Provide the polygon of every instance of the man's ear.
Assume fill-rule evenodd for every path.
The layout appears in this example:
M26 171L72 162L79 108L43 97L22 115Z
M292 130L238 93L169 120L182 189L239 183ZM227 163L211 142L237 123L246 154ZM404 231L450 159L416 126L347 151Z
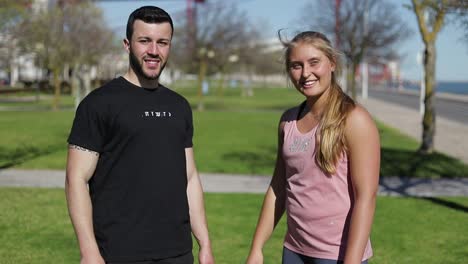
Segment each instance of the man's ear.
M130 42L126 37L124 40L123 38L123 43L124 47L128 53L129 51L130 53Z

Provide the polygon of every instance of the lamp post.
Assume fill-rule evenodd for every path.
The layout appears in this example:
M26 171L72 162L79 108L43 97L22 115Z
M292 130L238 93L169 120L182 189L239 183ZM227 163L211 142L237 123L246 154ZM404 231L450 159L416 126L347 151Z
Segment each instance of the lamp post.
M239 61L239 56L236 54L232 54L228 56L226 65L221 69L223 69L221 73L221 78L218 91L219 91L218 94L220 97L223 97L224 93L224 85L225 75L228 74L228 79L231 85L232 80L231 79L231 72L232 68L231 65L232 65Z
M214 58L215 54L214 50L209 50L204 47L203 47L199 49L198 53L200 60L199 72L198 81L198 103L197 110L200 111L204 111L203 97L204 91L208 91L208 84L206 81L206 74L208 66L208 60Z

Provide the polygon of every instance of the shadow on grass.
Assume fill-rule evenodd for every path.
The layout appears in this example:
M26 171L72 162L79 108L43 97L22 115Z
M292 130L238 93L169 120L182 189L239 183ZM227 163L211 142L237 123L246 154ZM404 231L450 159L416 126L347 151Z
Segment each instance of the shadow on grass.
M43 147L40 148L35 146L25 145L21 145L14 149L9 149L0 146L0 169L6 169L20 164L26 161L37 158L44 155L48 155L58 151L63 150L64 146L60 145L49 146L45 148Z
M423 184L427 179L448 178L452 179L457 178L468 178L468 166L456 159L440 153L435 153L427 155L421 155L413 151L407 151L388 148L382 148L381 157L381 167L380 174L382 177L389 176L395 176L405 178L420 178ZM254 151L242 151L230 152L223 155L223 159L232 163L239 163L249 168L249 172L254 173L261 171L267 168L272 171L274 167L274 162L276 149L267 147ZM393 191L401 192L398 189ZM416 183L412 180L411 184Z
M445 189L445 193L449 194L452 188L468 189L468 183L467 179L458 178L456 179L453 178L449 180L445 179L417 178L401 177L381 177L379 184L380 188L380 192L394 195L396 194L403 197L428 201L440 206L466 213L468 213L468 207L461 204L438 197L433 197L432 190L434 185ZM440 193L440 190L436 190L436 193ZM414 188L419 189L416 193Z
M438 205L442 206L455 210L465 213L468 213L468 207L465 206L452 201L448 201L441 198L435 197L417 197L420 199L429 201Z
M381 157L381 169L380 174L383 176L391 176L425 178L447 178L468 177L468 165L464 164L456 159L440 153L435 153L424 155L419 154L414 151L405 151L388 148L382 148Z

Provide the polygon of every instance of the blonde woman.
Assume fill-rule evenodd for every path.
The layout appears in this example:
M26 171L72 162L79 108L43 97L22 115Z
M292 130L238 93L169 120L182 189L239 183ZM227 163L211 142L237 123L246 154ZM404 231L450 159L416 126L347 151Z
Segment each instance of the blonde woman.
M290 42L282 41L285 48L285 65L289 78L299 93L305 96L305 101L298 106L288 110L282 115L279 125L278 150L276 166L270 185L267 191L247 261L248 264L263 263L262 248L285 211L287 218L287 231L285 236L282 262L286 264L307 263L319 264L358 263L366 263L372 255L370 236L378 188L380 160L380 147L378 131L369 113L343 92L336 79L336 74L340 66L337 52L326 37L318 32L307 31L298 34Z

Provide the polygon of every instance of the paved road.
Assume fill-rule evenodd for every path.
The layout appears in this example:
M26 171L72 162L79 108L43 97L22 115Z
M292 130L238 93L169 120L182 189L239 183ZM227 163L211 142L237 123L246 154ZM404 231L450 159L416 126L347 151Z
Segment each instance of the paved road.
M422 118L418 110L410 107L401 106L401 104L387 101L370 96L367 100L357 99L374 117L387 125L395 128L407 135L419 141L420 141L422 133ZM466 139L468 134L468 122L459 122L451 120L440 115L436 120L436 131L434 139L435 149L441 152L457 158L468 164L468 140Z
M436 117L443 117L456 122L459 122L464 124L468 124L468 100L458 100L461 98L446 97L442 96L438 96L435 100L435 105ZM418 111L420 107L419 98L419 94L411 91L399 92L395 91L369 90L369 96L386 102L393 103ZM458 97L464 97L463 95Z
M390 196L411 196L426 197L449 196L468 196L468 178L458 179L423 179L392 177L382 177L380 182L379 191L379 195ZM201 179L205 192L226 193L265 193L271 177L265 176L254 176L223 174L213 174L201 173ZM19 170L7 169L5 170L0 170L0 186L17 187L61 188L64 187L65 172L58 170Z

